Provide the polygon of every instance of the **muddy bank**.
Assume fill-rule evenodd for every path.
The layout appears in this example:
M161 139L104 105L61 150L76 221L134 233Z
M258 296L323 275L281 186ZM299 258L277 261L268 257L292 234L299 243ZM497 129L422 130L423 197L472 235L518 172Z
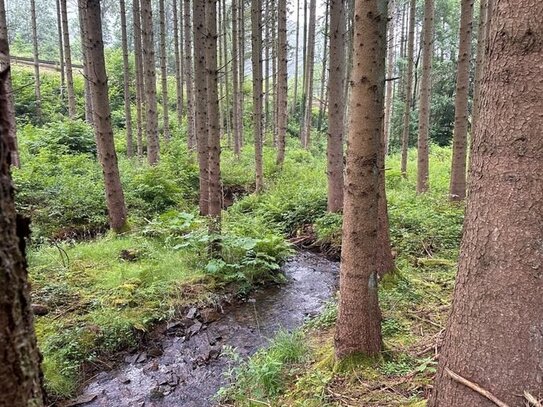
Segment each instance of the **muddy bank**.
M226 308L223 313L217 312L200 315L196 309L191 309L184 319L170 323L162 339L153 344L144 352L128 356L123 364L113 371L100 373L85 387L80 397L69 405L97 406L142 406L197 407L212 406L214 393L224 384L223 372L228 368L229 360L221 355L222 348L226 345L236 348L240 354L246 357L265 346L279 329L291 330L302 325L306 319L319 313L327 301L336 291L339 265L315 254L299 253L282 266L288 282L280 287L271 287L255 291L246 303Z

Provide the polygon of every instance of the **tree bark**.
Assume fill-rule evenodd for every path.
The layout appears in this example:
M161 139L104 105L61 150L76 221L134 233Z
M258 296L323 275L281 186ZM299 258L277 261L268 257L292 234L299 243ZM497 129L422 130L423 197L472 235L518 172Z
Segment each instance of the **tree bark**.
M328 212L340 212L343 207L343 145L345 102L343 93L345 76L345 26L346 22L345 15L346 4L345 0L330 0L330 69L328 81L329 104L328 115L327 167L328 203Z
M251 7L252 37L252 53L253 91L253 129L255 148L256 193L260 193L263 188L263 161L262 154L263 132L262 126L263 118L263 101L262 66L262 4L261 0L252 0Z
M277 130L277 157L276 161L278 166L282 166L285 158L285 149L287 125L288 83L288 61L287 52L288 48L287 35L287 0L278 0L278 53L277 57L278 61L277 84L276 94L277 100L276 124Z
M163 136L166 142L170 139L169 118L169 103L168 92L167 69L166 37L165 16L164 0L159 0L159 10L160 40L160 58L162 102L163 114Z
M34 71L34 80L35 104L35 108L36 118L39 123L43 120L43 116L41 104L41 84L39 64L39 52L38 43L37 24L36 11L35 0L30 0L31 10L32 32L33 49Z
M11 108L11 94L9 48L5 28L6 19L4 1L0 0L0 21L2 25L0 32L0 341L2 348L0 355L0 405L13 407L44 406L43 379L40 368L41 357L38 350L33 324L25 255L25 240L30 232L27 220L17 216L14 201L14 187L12 183L10 170L12 145L12 135L15 125L15 117Z
M59 57L59 64L61 79L61 85L60 92L62 101L64 102L65 82L65 71L64 58L63 41L62 18L60 0L56 0L57 24L58 37Z
M239 17L238 15L240 11L239 4L239 0L232 0L232 58L233 92L233 130L234 152L239 158L241 151L241 133L243 129L241 113L241 95L239 71L241 59L239 45Z
M195 98L195 121L197 138L199 170L199 209L201 215L206 216L209 214L209 180L208 165L209 161L208 142L207 96L206 57L205 53L206 37L205 11L206 1L199 1L193 0L193 21L194 43L202 46L194 46L194 70Z
M396 47L395 40L395 22L396 6L394 0L389 5L389 26L388 30L389 34L388 36L387 65L387 77L385 99L384 135L384 146L385 154L388 154L389 150L390 136L391 131L390 130L393 108L394 92L394 85L395 81L392 78L394 74L395 58Z
M66 0L60 0L62 23L64 55L65 61L66 81L66 85L68 101L68 107L69 117L73 120L77 114L75 96L72 65L71 58L71 51L69 35L69 30L67 14L67 7Z
M156 79L155 54L155 48L153 30L153 18L152 13L151 0L141 0L140 6L141 10L142 51L143 59L146 107L147 107L146 116L147 157L150 165L156 165L159 160L158 114L157 110Z
M182 13L178 13L177 0L173 0L172 3L173 25L174 47L175 70L176 80L176 106L177 120L180 126L182 122L183 112L183 80L181 58L180 54L179 29L179 15L182 15Z
M133 157L134 153L132 133L132 120L130 98L130 73L127 36L126 13L125 0L120 0L121 28L122 45L123 55L123 77L124 101L125 121L126 141L127 157Z
M17 139L16 128L15 110L11 76L10 70L8 70L6 79L4 81L3 85L6 89L7 98L5 101L5 108L7 109L7 113L13 120L10 126L7 127L7 145L9 149L11 157L11 165L18 167L20 167L20 162ZM9 62L9 54L10 56L8 41L9 41L4 0L0 0L0 42L4 45L2 50Z
M196 79L193 74L192 41L191 8L190 0L184 0L184 58L185 56L184 65L185 63L184 70L187 98L187 142L189 150L194 150L197 144L195 129L195 100L194 102L195 84Z
M294 99L291 111L296 112L298 104L297 99L298 101L298 81L299 59L299 48L300 26L300 0L297 0L296 23L296 30L295 53L295 58L294 89Z
M316 10L316 0L310 0L310 8L308 34L307 52L306 59L306 70L304 74L305 87L304 94L304 114L303 125L301 135L302 145L305 149L309 149L310 142L312 122L313 87L314 60L315 42Z
M524 390L541 399L543 372L543 332L541 328L543 303L542 261L543 257L541 219L543 204L542 176L543 172L543 102L543 77L540 72L543 62L543 3L535 0L494 2L487 45L485 68L481 84L479 123L476 127L471 153L466 217L451 315L448 322L433 393L428 406L494 407L494 403L448 377L446 368L477 384L510 406L525 406Z
M231 146L231 121L230 96L229 71L230 60L228 54L228 23L228 16L226 4L226 0L222 0L222 8L223 12L222 17L223 30L219 32L222 37L223 51L223 62L221 65L223 71L225 91L224 94L225 97L224 102L224 119L225 129L229 142L229 146Z
M477 52L475 70L473 98L473 103L472 124L471 129L473 134L476 132L475 128L477 125L479 113L479 107L481 80L484 68L484 55L486 47L487 38L486 35L488 20L487 16L488 6L488 0L480 0L480 7L478 28L477 47Z
M355 4L354 35L353 50L354 61L351 79L351 110L345 182L345 193L340 288L339 312L336 326L335 343L335 352L338 359L359 355L374 356L382 350L381 323L381 314L378 302L378 268L376 252L380 249L378 239L378 210L380 174L382 170L379 166L382 147L384 104L387 0L356 0Z
M217 0L206 0L205 9L206 14L205 19L207 30L206 55L205 54L207 82L208 138L208 183L209 193L208 214L210 218L209 227L209 232L211 236L215 236L210 247L211 253L214 254L219 250L216 236L220 231L220 226L222 203L222 191L220 177L220 140L219 115L218 82L217 55L217 45L218 41L217 26Z
M85 110L85 121L92 126L94 126L92 100L89 76L90 78L89 65L89 59L87 55L85 44L85 40L87 37L87 33L86 22L83 17L83 13L79 13L80 32L81 40L81 44L83 64L84 88Z
M453 137L453 149L451 175L449 197L451 201L460 201L464 199L466 195L466 168L467 146L468 118L469 79L471 46L471 37L473 21L473 8L474 0L462 0L461 5L460 38L457 71L457 77L455 103L455 119Z
M143 67L141 28L141 23L140 0L133 0L133 21L134 43L135 65L136 87L136 111L137 133L137 154L139 158L143 157L143 141L144 121L143 116L144 90Z
M329 27L330 1L327 1L326 4L325 19L325 23L323 31L323 54L322 58L321 79L320 87L319 110L317 128L319 132L322 130L323 121L327 106L326 101L326 88L327 83L326 78L327 69L329 48L328 47L329 31Z
M111 113L109 101L102 32L100 0L79 0L79 11L86 23L87 33L84 43L89 63L90 83L93 107L95 135L98 153L104 176L105 192L111 230L118 232L125 231L127 224L127 214L118 166L111 121Z
M434 0L425 0L424 21L423 25L422 64L422 73L420 89L419 129L418 148L417 185L417 194L423 193L428 190L429 164L429 156L428 145L430 117L431 77L432 64L433 44L434 6Z
M414 56L415 17L416 11L416 0L410 0L410 4L408 28L407 59L407 70L404 79L404 106L402 132L401 155L401 173L403 177L407 177L407 166L410 130L410 116L412 101L412 91Z

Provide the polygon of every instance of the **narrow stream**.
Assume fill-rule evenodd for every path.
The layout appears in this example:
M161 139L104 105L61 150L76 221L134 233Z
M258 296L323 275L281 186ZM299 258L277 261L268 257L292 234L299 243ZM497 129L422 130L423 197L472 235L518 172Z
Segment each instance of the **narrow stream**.
M303 252L292 257L282 268L289 282L279 287L270 287L254 292L246 303L226 309L224 314L199 315L194 308L190 310L186 318L170 324L167 331L160 343L152 344L147 351L127 357L124 363L115 370L101 373L88 383L80 396L69 404L93 407L103 406L128 407L136 406L199 407L212 406L215 393L225 383L223 372L228 368L229 360L220 353L225 344L235 348L244 358L265 346L279 329L291 330L302 325L306 319L319 313L337 288L338 264L314 254Z

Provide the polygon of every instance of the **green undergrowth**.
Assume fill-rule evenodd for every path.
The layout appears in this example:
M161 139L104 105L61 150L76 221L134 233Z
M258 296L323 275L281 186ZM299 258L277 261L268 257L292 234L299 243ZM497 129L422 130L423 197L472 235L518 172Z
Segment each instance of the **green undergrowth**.
M241 406L333 406L352 405L375 406L423 406L436 366L434 347L444 326L453 287L463 215L463 205L448 203L447 196L450 150L433 147L431 159L431 190L421 197L415 194L415 166L416 155L410 152L408 179L402 179L399 170L399 157L392 154L387 163L387 188L392 246L396 254L396 270L383 278L380 287L380 302L383 312L382 329L384 340L384 350L380 357L368 363L336 364L333 348L333 337L337 311L336 301L332 300L318 317L307 322L302 329L289 334L281 333L271 344L269 349L261 351L247 361L240 361L232 350L234 364L239 363L227 374L231 384L221 390L221 404ZM338 247L341 243L341 214L323 214L313 221L319 240ZM286 346L297 352L296 360L286 361L276 351L277 346ZM264 206L275 200L263 196L261 200ZM319 189L318 184L312 183L309 188ZM290 335L291 340L285 342L284 337ZM300 350L298 344L304 344Z

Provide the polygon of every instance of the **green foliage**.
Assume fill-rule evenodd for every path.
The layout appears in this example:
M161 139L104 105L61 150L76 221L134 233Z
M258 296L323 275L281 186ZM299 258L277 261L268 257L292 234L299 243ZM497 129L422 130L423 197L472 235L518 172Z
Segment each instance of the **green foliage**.
M286 378L296 370L296 365L302 362L307 354L307 348L304 341L304 335L299 331L292 333L282 331L277 334L268 348L258 352L246 362L242 362L239 356L234 349L227 349L225 354L230 355L232 362L230 369L225 373L230 385L219 390L218 397L224 400L234 401L238 406L251 406L254 401L263 401L282 393L288 383Z

